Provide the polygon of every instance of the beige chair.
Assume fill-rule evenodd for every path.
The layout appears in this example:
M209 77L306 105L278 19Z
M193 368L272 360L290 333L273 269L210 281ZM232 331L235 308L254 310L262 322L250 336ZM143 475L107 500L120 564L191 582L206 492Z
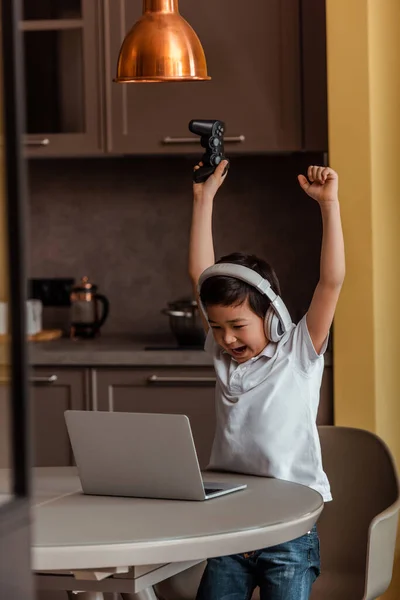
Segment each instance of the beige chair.
M321 546L322 574L314 585L310 600L374 600L386 590L391 580L395 548L398 516L400 507L398 478L391 454L380 438L366 431L345 427L323 426L319 428L324 468L330 480L334 501L326 504L318 523ZM162 600L194 600L199 581L204 567L204 563L157 586L157 593ZM257 590L252 598L259 598Z

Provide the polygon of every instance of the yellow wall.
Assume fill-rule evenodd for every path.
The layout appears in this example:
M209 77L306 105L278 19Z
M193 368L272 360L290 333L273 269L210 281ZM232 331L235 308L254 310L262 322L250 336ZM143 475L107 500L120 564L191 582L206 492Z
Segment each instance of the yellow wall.
M376 408L377 432L383 436L394 452L400 466L400 313L399 309L400 289L400 86L400 1L370 1L369 37L370 41L370 71L374 79L370 83L371 127L372 215L374 226L373 244L374 302L376 393Z
M335 345L334 349L335 371L335 423L341 425L349 425L374 431L386 441L400 466L400 275L400 0L326 0L327 15L329 141L331 166L339 171L340 179L340 195L346 244L347 276L335 320ZM385 600L400 598L400 545L399 541L392 586L384 596Z
M341 423L345 417L346 424L373 429L375 425L374 398L372 391L375 385L373 348L374 344L372 283L372 236L370 150L368 75L367 9L365 0L327 0L328 97L330 164L339 171L341 208L346 245L347 275L335 319L335 369L337 376L335 382L335 395L338 400L336 408L336 420ZM354 377L342 376L343 371L353 373ZM346 398L352 400L343 404L340 399ZM343 407L346 415L341 415Z

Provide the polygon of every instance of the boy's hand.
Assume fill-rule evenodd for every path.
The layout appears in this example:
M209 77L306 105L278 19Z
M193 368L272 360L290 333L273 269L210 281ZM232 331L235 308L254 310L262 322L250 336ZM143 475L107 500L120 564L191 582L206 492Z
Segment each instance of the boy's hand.
M336 202L338 199L338 174L332 169L328 167L314 166L309 166L307 172L308 181L304 175L298 175L298 180L301 187L307 194L321 205Z
M193 190L194 196L199 197L205 196L208 197L213 198L221 185L224 181L227 175L228 170L226 168L229 164L227 160L223 160L217 167L214 173L203 183L193 183ZM204 164L201 162L193 168L197 170ZM225 168L227 170L224 174Z

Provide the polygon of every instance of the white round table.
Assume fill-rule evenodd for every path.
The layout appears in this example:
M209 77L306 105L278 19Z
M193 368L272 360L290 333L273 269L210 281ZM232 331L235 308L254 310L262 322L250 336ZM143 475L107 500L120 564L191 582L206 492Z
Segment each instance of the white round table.
M38 468L34 470L33 532L32 567L34 571L67 579L66 574L78 579L73 589L91 590L94 595L85 595L85 598L99 598L98 592L109 591L110 580L122 582L135 567L134 579L142 578L142 591L139 584L132 588L137 598L153 598L151 587L156 581L143 566L157 565L158 582L206 558L249 551L282 543L307 533L316 522L323 508L323 500L317 492L305 486L275 479L236 474L207 472L206 477L208 481L226 481L246 483L247 489L202 502L95 496L83 495L75 467L58 468ZM5 470L0 472L0 494L8 494L8 484ZM169 565L169 569L161 570L163 565Z

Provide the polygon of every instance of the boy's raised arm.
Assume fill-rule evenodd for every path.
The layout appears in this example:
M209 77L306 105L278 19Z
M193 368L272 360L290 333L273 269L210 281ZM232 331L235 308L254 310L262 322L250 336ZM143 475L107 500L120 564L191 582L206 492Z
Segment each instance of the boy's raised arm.
M227 167L229 163L225 160L218 166L213 174L203 183L193 183L193 204L192 223L190 231L189 254L189 275L192 282L194 295L198 303L197 284L203 271L215 263L214 249L214 245L212 233L212 216L214 197L218 190L225 180L227 173ZM207 332L209 327L208 323L201 312L201 315L205 331ZM202 163L194 168L198 169Z
M197 299L197 284L201 273L215 262L212 229L212 216L214 196L227 176L225 171L228 162L223 160L214 173L209 177L206 182L199 184L193 183L193 209L190 235L189 254L189 273L194 289L195 295Z
M307 173L308 179L303 175L298 176L299 183L304 191L320 204L323 226L323 232L320 263L320 277L313 296L307 315L307 325L316 352L320 352L332 323L338 299L345 275L345 259L344 244L338 196L338 175L333 169L326 167L310 166Z

